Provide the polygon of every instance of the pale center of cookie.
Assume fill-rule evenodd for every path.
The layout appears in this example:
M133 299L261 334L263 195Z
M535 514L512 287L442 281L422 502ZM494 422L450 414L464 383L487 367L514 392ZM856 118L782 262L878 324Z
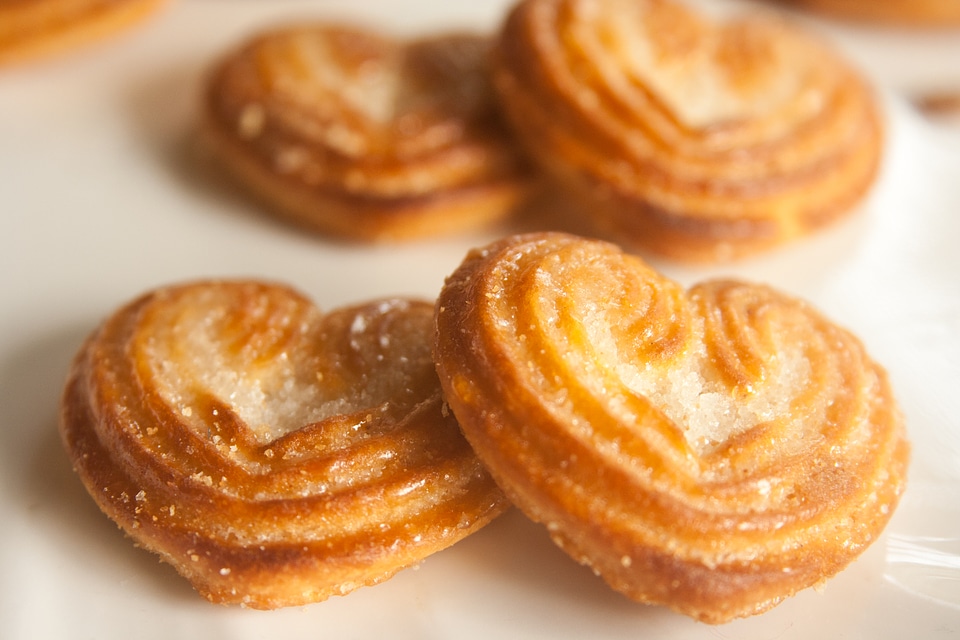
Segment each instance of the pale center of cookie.
M620 270L614 264L605 269L578 255L562 256L555 254L540 262L534 276L538 325L563 347L557 352L583 374L578 383L589 385L624 425L635 422L630 396L643 396L681 430L690 446L701 455L756 426L795 414L793 404L824 381L814 384L806 346L793 338L807 319L793 310L786 311L749 287L735 287L722 304L708 298L704 305L715 321L712 331L687 292L671 285L643 286L644 277ZM564 295L547 295L562 290ZM576 337L582 330L583 342Z
M396 336L383 331L383 318L406 308L403 300L387 301L350 316L327 316L301 309L275 308L270 298L248 301L241 317L209 300L189 300L158 319L146 351L158 388L166 403L180 413L185 423L200 429L218 416L199 415L198 394L212 395L230 407L261 444L271 441L309 425L336 416L355 414L358 425L423 399L423 381L433 374L426 339L408 340L418 320L400 327ZM425 331L430 322L420 322Z
M758 21L713 25L705 22L682 7L651 2L628 1L597 4L588 1L577 6L582 13L577 23L577 39L593 51L600 67L609 66L611 72L604 76L618 91L629 92L635 82L647 87L686 126L694 128L751 119L770 112L800 92L805 80L807 64L797 55L787 32Z
M715 446L758 425L789 414L791 403L810 376L810 366L798 345L785 345L777 353L774 369L765 381L751 392L735 397L728 385L717 376L703 341L702 319L693 318L693 338L686 353L665 370L652 363L639 363L622 352L614 356L618 361L617 371L624 385L632 391L647 397L683 431L689 444L702 455Z
M390 122L395 114L402 80L398 72L399 55L385 55L383 51L352 59L344 50L344 45L337 47L335 41L303 35L298 41L300 53L309 64L316 83L345 103L353 111L372 123L381 124Z

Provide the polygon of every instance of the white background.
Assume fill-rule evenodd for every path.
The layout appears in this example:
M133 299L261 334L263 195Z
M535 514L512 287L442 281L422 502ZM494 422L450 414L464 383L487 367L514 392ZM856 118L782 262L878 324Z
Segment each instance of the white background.
M719 627L701 625L665 610L630 603L554 548L541 529L514 511L475 536L376 587L307 607L265 613L209 605L168 567L136 548L97 510L72 472L56 432L58 401L69 360L98 321L128 299L159 284L211 276L246 276L290 282L326 308L386 295L433 296L467 250L506 231L376 248L331 243L274 221L223 180L198 151L194 134L197 93L204 71L219 53L258 28L307 16L358 22L407 35L451 27L493 31L508 2L182 0L132 32L64 58L0 71L0 636L7 638L453 638L535 637L552 638L951 638L960 633L960 168L960 130L929 123L904 98L927 89L960 89L960 32L915 34L837 25L803 18L850 54L880 86L888 117L888 148L882 175L868 202L852 217L822 234L766 256L722 267L694 268L659 262L653 264L686 284L709 276L730 275L762 281L809 300L862 338L873 356L889 369L915 445L909 490L885 537L822 592L806 591L765 615ZM723 10L743 4L716 2Z

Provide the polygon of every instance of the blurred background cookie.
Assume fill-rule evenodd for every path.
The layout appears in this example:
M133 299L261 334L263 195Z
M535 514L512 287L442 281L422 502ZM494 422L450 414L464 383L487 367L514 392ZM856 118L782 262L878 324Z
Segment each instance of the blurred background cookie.
M0 5L0 65L51 55L94 42L145 19L168 0L4 0Z
M824 15L851 21L905 27L960 27L960 3L955 0L774 0L782 4L814 11Z
M398 240L446 234L487 225L509 215L529 191L530 172L501 121L489 86L487 68L488 40L474 35L441 35L407 43L357 27L315 24L262 33L226 56L209 77L204 104L204 128L217 158L272 211L312 230L355 240Z
M873 93L857 71L840 54L803 29L773 17L750 14L717 24L680 4L662 0L524 0L507 17L494 52L494 83L515 133L559 188L579 197L583 216L602 232L623 243L677 259L704 261L732 258L779 246L846 215L859 203L875 179L883 148L883 122Z

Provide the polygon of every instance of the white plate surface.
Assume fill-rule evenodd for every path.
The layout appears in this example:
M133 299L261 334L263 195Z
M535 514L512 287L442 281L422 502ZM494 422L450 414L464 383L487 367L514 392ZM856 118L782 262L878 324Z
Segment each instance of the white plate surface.
M890 123L887 157L878 186L860 212L831 230L770 255L725 267L693 268L658 262L654 264L685 283L719 274L767 282L812 301L832 318L859 334L874 357L888 367L908 423L915 450L908 493L883 538L821 592L803 592L767 614L717 627L701 625L663 609L629 603L553 547L544 532L514 511L469 539L380 585L316 605L268 613L208 605L168 567L134 546L97 510L72 472L55 430L59 395L69 360L97 321L129 298L160 284L209 276L250 276L290 282L327 308L384 295L409 294L432 298L469 247L494 239L492 234L375 248L336 245L275 222L229 187L197 157L192 139L197 88L205 68L219 52L257 28L306 16L366 23L408 35L455 26L491 31L502 15L507 2L183 0L135 31L77 54L49 62L0 71L0 587L0 636L7 638L502 638L952 638L960 634L960 170L960 131L929 124L910 108L900 92L960 87L960 34L907 34L810 22L847 50L882 87Z

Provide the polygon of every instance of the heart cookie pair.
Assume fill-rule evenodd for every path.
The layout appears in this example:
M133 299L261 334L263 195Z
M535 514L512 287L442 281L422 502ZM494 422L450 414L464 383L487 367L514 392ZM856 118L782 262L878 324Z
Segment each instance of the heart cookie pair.
M81 478L100 507L141 545L160 554L211 600L267 608L315 601L376 582L479 529L513 502L547 529L570 556L593 567L615 589L641 602L659 603L709 623L757 613L841 570L878 536L903 491L908 453L903 424L883 370L870 360L859 341L804 304L765 287L721 280L684 290L612 245L556 232L514 236L472 252L446 281L436 304L390 299L324 314L285 287L252 282L204 282L153 291L119 310L90 337L75 361L63 400L62 436Z
M533 186L570 195L579 220L573 223L627 244L686 261L722 260L776 247L821 227L850 212L875 180L883 145L881 117L874 96L858 73L836 52L796 26L764 16L716 23L670 0L522 0L510 12L494 38L444 35L404 42L363 29L315 23L261 34L225 56L206 84L203 125L218 159L277 212L316 231L359 240L400 240L457 231L503 219L526 202Z

